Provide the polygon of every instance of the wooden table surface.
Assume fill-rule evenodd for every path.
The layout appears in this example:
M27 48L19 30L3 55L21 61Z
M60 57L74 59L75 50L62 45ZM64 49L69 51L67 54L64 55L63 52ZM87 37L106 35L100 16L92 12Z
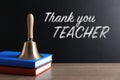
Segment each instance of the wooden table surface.
M120 63L54 63L53 62L52 67L51 69L36 77L32 76L26 76L14 75L4 74L0 74L0 80L120 80Z

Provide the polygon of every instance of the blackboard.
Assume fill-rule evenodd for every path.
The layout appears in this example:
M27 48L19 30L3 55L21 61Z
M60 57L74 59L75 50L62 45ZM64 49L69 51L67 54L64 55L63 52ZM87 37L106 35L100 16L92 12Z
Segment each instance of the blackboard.
M93 62L120 62L120 1L118 0L19 0L13 1L5 0L1 0L0 3L1 3L0 20L0 49L1 51L6 50L17 51L21 51L23 46L24 41L28 40L27 39L27 27L26 18L28 13L33 13L35 18L34 29L34 41L36 41L39 51L40 52L52 53L53 55L53 62ZM109 26L110 30L105 35L105 37L97 38L87 38L89 37L81 38L71 38L71 37L59 39L58 34L54 39L53 36L55 32L55 26L65 26L69 25L70 27L74 25L75 25L75 23L65 22L56 23L49 22L45 22L46 14L48 12L54 12L56 17L58 15L65 16L63 15L68 15L72 12L75 17L88 15L89 16L95 16L96 21L92 23L86 22L80 24L85 26L85 28L89 26ZM99 29L97 33L100 33Z

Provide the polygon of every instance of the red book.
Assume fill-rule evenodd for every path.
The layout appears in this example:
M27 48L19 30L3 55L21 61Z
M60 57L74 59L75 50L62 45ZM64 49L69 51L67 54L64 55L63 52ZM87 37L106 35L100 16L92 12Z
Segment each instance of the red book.
M14 74L27 75L36 76L42 73L51 68L51 63L51 62L44 65L37 68L24 68L18 67L4 66L0 66L0 73L3 73Z

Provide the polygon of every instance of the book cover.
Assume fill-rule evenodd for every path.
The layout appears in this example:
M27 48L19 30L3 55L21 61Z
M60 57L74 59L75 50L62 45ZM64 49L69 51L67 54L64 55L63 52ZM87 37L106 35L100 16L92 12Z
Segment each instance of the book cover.
M32 60L20 59L16 57L20 54L20 52L8 51L2 51L4 52L0 52L0 65L3 66L14 66L19 67L32 68L37 68L47 63L52 61L52 54L42 53L41 54L42 58L38 59L35 60L35 59Z
M0 66L0 73L2 73L7 74L5 73L9 74L13 74L24 75L36 76L42 73L51 68L51 62L48 63L43 65L37 68L32 69L28 68L12 67L10 66Z

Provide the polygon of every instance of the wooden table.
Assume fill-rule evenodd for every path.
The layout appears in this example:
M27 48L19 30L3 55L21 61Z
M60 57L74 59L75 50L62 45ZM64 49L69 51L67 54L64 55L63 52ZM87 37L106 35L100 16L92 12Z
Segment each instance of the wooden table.
M14 75L4 74L0 74L0 80L120 80L120 63L53 63L52 67L51 69L36 77L32 76L26 76Z

